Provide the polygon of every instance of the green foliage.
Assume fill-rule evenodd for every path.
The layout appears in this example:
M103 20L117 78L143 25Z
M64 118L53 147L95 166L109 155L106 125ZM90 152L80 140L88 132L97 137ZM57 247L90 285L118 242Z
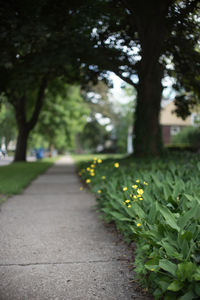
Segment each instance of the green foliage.
M6 147L7 147L10 141L15 139L16 137L17 131L15 118L14 113L12 106L8 103L6 97L1 96L2 102L0 108L0 144L1 144L3 139L5 139L5 143Z
M113 108L108 96L109 90L109 86L102 81L99 81L96 85L88 84L87 89L89 90L81 91L85 101L90 109L90 114L87 123L84 127L82 131L78 136L80 143L81 148L88 153L94 153L99 145L104 148L106 140L111 140L111 132L107 130L107 125L113 123L113 119L115 119L117 115L113 112ZM106 122L105 124L101 122L106 117Z
M32 180L33 180L39 175L44 172L54 163L56 158L47 158L45 159L44 159L39 162L21 162L13 163L9 165L5 166L0 166L0 194L6 195L10 195L17 194L21 193L24 188L29 185Z
M88 183L93 192L97 194L98 205L102 212L107 222L115 222L118 229L123 232L126 239L130 241L136 241L137 245L135 263L136 271L138 279L151 291L156 299L179 299L199 299L200 295L199 283L200 277L200 224L199 220L200 210L200 201L199 172L200 170L199 155L186 154L175 154L161 159L143 160L129 159L117 160L119 167L114 160L105 160L102 165L100 161L94 160L92 164L81 169L80 174L85 182Z
M110 91L108 85L107 85L101 81L96 85L90 87L90 93L83 93L85 101L87 102L91 111L89 119L87 123L79 136L83 149L91 153L95 152L98 145L103 146L105 152L106 148L105 144L107 140L112 141L112 145L111 148L113 152L123 153L127 153L127 145L128 131L132 128L133 120L134 109L135 91L133 87L126 84L121 91L124 98L126 98L126 104L116 100L114 101L108 96ZM102 118L106 118L105 124L100 122L104 119ZM110 129L107 128L109 125Z
M79 138L80 142L82 148L88 152L92 153L96 151L96 149L99 144L104 145L106 139L109 138L109 135L104 125L99 124L97 120L95 119L94 119L90 121L84 126L83 131L79 134Z
M182 145L180 144L187 145L191 146L195 148L199 148L200 146L200 128L198 127L189 126L184 128L178 133L178 134L172 137L172 142L173 144L177 144Z
M46 94L45 99L44 105L40 114L38 122L32 134L29 147L35 148L36 147L56 148L58 150L75 150L75 138L77 134L81 131L84 126L86 122L87 117L89 114L89 110L87 106L84 102L80 94L80 86L72 86L64 84L58 80L48 89Z

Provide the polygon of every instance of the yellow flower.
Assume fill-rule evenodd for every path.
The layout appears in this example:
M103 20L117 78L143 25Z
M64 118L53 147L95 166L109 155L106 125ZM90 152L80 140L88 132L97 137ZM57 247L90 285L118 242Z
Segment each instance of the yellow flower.
M135 199L138 197L135 195L132 197Z
M141 181L138 179L135 181L138 183Z
M90 171L90 167L89 168L88 166L87 171Z
M104 180L106 179L106 176L104 176L100 177Z
M101 190L100 189L96 192L99 194L101 194Z
M132 185L132 188L137 189L138 186L136 185Z
M142 195L144 193L143 189L138 189L137 192L138 194Z
M119 168L119 163L117 162L113 164L115 165L114 166L115 168Z
M128 208L131 208L131 205L128 205Z
M141 223L137 223L137 227L140 227L141 225Z
M90 179L86 179L86 183L90 183L92 181Z
M143 200L143 198L139 198L139 200Z
M95 165L93 164L91 164L91 168L95 168Z
M144 185L148 185L148 183L144 181Z
M137 197L138 198L142 197L142 195L138 194Z
M95 157L92 159L95 161L98 159Z
M151 271L155 271L154 267L153 269L152 267Z
M102 163L102 160L100 159L97 160L98 163Z
M83 189L83 187L80 187L80 191L84 190Z
M123 191L127 191L129 189L127 187L123 187Z
M130 200L125 200L125 203L130 203Z
M95 173L91 172L90 175L91 176L95 176Z

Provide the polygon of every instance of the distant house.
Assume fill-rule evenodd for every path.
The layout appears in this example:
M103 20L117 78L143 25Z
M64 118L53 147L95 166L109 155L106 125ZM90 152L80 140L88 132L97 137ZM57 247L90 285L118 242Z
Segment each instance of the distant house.
M174 135L178 134L184 127L193 125L194 127L196 123L200 121L200 109L197 110L184 120L183 120L179 117L177 117L175 113L173 113L176 107L173 101L172 101L161 109L160 118L160 122L162 130L163 143L168 145L171 141L171 137Z

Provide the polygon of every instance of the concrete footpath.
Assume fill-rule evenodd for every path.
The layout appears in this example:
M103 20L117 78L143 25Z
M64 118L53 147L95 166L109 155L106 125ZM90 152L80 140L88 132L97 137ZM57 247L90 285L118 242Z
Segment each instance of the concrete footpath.
M20 195L9 198L1 207L0 216L0 300L94 300L98 299L105 300L115 300L148 299L139 292L137 285L133 281L133 275L130 269L131 252L111 227L104 224L98 217L95 207L95 197L86 190L80 192L80 181L75 172L75 167L71 158L67 156L62 158L44 174L39 177Z

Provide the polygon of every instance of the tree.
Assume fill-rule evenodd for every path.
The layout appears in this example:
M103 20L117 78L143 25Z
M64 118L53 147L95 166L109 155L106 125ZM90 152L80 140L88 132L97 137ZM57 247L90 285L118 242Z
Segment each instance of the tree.
M137 91L137 101L135 123L134 129L136 137L134 143L135 155L144 155L148 154L159 155L162 151L161 133L159 123L160 104L163 90L162 79L167 72L167 59L177 60L173 55L174 49L179 48L179 56L182 56L185 60L189 59L189 63L195 67L196 56L200 57L196 51L192 58L188 56L184 57L184 45L188 45L191 50L193 43L189 42L194 39L193 31L198 21L189 17L198 9L199 1L195 0L185 1L174 1L170 0L158 1L120 0L116 1L108 0L106 1L95 1L95 6L97 2L101 5L101 16L95 32L96 46L95 44L96 56L100 61L95 63L101 68L106 68L113 71L124 80L135 87ZM120 57L122 65L116 64L116 60L109 51L113 49L121 49L122 53ZM179 26L180 23L190 24L187 31L184 26ZM184 43L180 43L179 36L184 35L185 39ZM98 50L101 54L98 58ZM102 58L104 54L105 59Z
M80 88L77 86L63 85L63 83L57 80L48 88L46 95L46 99L43 107L40 114L38 122L31 136L31 141L30 143L33 148L37 147L48 146L50 153L54 147L55 148L60 151L66 150L74 150L75 146L75 138L77 134L81 131L85 124L87 120L87 116L89 115L89 110L87 106L84 102L80 94Z
M72 2L63 2L59 7L51 1L31 2L29 6L25 1L8 1L2 5L0 13L1 23L0 42L1 58L0 62L1 86L1 92L5 93L9 102L14 106L19 135L18 133L17 147L15 155L15 161L25 160L26 156L27 140L32 129L36 125L43 102L47 85L56 78L63 76L67 83L83 83L89 80L95 80L96 72L84 70L78 54L80 50L85 51L86 39L90 42L90 33L86 27L84 28L78 19L76 13L77 5Z
M32 65L37 66L37 73L41 75L63 71L62 65L64 61L65 71L69 75L75 70L83 77L85 82L92 78L93 82L103 77L106 70L114 71L117 75L136 88L137 92L137 100L135 124L135 136L134 147L136 155L144 155L148 154L157 155L161 153L162 147L159 119L160 105L163 87L161 82L163 77L167 72L167 59L171 58L176 61L176 57L173 53L174 48L180 48L179 55L184 54L184 45L189 41L194 39L193 31L198 20L191 19L190 15L196 11L199 4L198 0L180 1L166 0L160 1L156 0L150 1L140 0L112 0L62 1L58 4L50 0L42 2L37 1L28 6L26 1L17 1L14 5L12 1L5 2L1 15L3 19L3 32L0 36L0 48L2 54L1 58L3 67L9 69L16 61L16 55L20 55L22 62L24 58L30 59ZM184 26L179 26L180 23L192 24L186 31ZM181 44L179 38L183 34L186 40ZM196 64L188 55L185 60L189 58L191 65ZM188 42L189 48L194 44ZM178 64L174 63L178 71ZM197 55L193 58L196 62ZM9 50L7 55L5 50Z
M178 116L184 119L191 114L191 110L193 109L194 105L199 103L200 95L200 74L199 70L200 66L200 51L199 40L200 24L199 20L200 10L196 9L192 14L191 12L186 20L186 18L181 22L177 23L176 39L178 39L179 45L178 47L172 47L173 41L172 37L171 44L171 52L173 56L173 67L169 71L169 75L174 77L177 80L173 87L176 91L176 95L175 99L176 109L175 111ZM180 50L184 49L184 51Z

